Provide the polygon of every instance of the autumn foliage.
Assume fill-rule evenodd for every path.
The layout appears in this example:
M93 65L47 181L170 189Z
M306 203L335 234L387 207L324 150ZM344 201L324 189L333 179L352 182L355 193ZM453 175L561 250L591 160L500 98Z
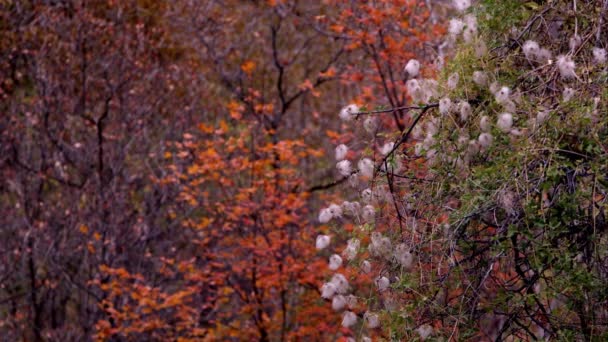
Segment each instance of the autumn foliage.
M325 254L314 249L317 233L329 231L315 222L320 201L339 197L325 191L344 184L327 165L332 143L348 142L356 153L364 149L353 134L343 133L336 114L345 103L355 102L362 106L401 107L409 103L402 66L413 57L432 62L435 39L443 33L442 10L416 1L345 2L245 1L47 1L0 1L0 107L7 115L0 116L0 174L0 205L3 245L0 267L0 332L10 340L325 340L352 336L340 323L341 318L320 295L320 288L330 275ZM378 122L382 127L403 131L412 120L407 110L398 110ZM371 276L359 279L361 286L373 283ZM432 65L423 72L432 77Z

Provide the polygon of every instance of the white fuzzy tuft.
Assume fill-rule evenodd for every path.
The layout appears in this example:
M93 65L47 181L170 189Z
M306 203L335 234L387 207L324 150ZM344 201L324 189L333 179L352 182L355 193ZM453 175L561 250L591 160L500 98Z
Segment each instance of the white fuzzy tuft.
M320 210L319 214L318 219L320 223L326 223L330 221L333 217L329 209L330 208L324 208Z
M358 202L354 202L344 201L342 205L343 212L348 215L352 217L354 217L358 216L361 208L360 204Z
M339 162L338 162L336 166L341 176L348 176L351 174L352 170L351 166L351 162L347 160L343 160Z
M479 143L479 144L483 149L487 149L492 143L493 139L493 136L489 133L481 133L478 139Z
M335 157L337 161L341 161L345 159L348 152L348 147L344 144L339 144L335 149Z
M563 91L562 95L563 97L563 101L566 102L570 101L575 94L575 90L569 87L566 87Z
M414 260L413 256L410 252L408 246L405 244L400 244L398 245L397 245L393 254L398 263L406 269L408 270L412 267L413 261Z
M364 121L363 126L367 133L368 132L370 134L375 134L376 130L378 126L377 120L376 118L372 116L368 116Z
M464 11L468 9L471 5L471 1L469 0L453 0L453 5L456 10L460 11Z
M353 260L356 256L358 252L360 245L360 240L356 238L351 238L347 243L347 247L344 249L343 254L347 260Z
M421 340L425 340L432 335L433 331L433 327L428 324L424 324L416 329L416 331L419 335Z
M368 260L364 260L361 264L361 270L366 274L371 272L371 264Z
M337 273L333 275L330 283L331 283L335 286L336 290L336 292L340 294L344 294L348 292L349 290L349 285L347 280L345 276L339 273Z
M439 102L439 110L442 115L446 115L450 112L452 104L450 98L446 97L444 98L442 98Z
M407 74L407 78L410 79L414 78L419 75L420 67L420 63L416 59L413 59L409 60L404 68L404 70Z
M605 49L597 47L593 47L592 51L594 63L599 64L605 64L607 60L607 54Z
M328 235L318 235L316 239L316 247L319 251L320 250L327 248L329 246L331 239Z
M342 211L342 207L339 205L331 203L328 209L332 216L332 218L338 218L342 217L343 212Z
M449 21L448 32L452 35L456 36L462 33L465 24L463 21L454 18Z
M362 217L365 222L373 222L375 218L375 211L374 207L370 205L367 205L363 208L362 213Z
M512 114L508 113L504 113L500 114L498 119L497 122L497 126L502 132L507 133L511 130L513 123L513 118Z
M337 295L333 297L332 302L332 309L335 311L342 311L346 306L346 298L342 295Z
M458 86L459 78L459 74L456 72L454 72L448 77L447 84L448 89L453 90Z
M350 311L346 311L344 314L342 322L342 326L346 328L348 328L352 326L357 323L357 318L356 314Z
M373 178L374 172L374 164L372 160L368 158L362 158L358 163L358 168L361 174L365 177L369 178Z
M370 329L374 329L379 327L380 323L379 316L376 314L368 312L365 312L364 316L364 320L366 324L366 326Z
M330 299L335 295L336 291L336 286L332 283L324 283L321 288L321 297L325 299Z
M390 285L390 283L389 279L383 276L384 277L381 277L377 278L375 282L379 292L382 292L387 290Z
M466 122L468 118L472 113L472 111L471 107L469 103L465 101L461 102L460 102L458 106L459 108L460 118L462 122Z
M484 115L480 119L480 130L483 132L489 132L491 128L491 124L490 119L489 117Z
M372 191L370 188L365 188L361 193L361 197L363 202L366 203L371 203L372 201L373 192Z
M473 82L479 86L483 86L487 85L488 81L488 78L485 72L481 71L474 71L473 76Z
M342 266L342 262L343 262L342 258L338 255L336 254L334 254L330 256L329 261L329 268L332 270L336 270Z
M582 43L582 39L581 38L577 33L570 38L569 43L570 50L573 51L577 49Z
M505 86L503 87L502 87L497 91L495 93L495 99L497 103L502 104L509 100L510 92L511 94L510 88L509 88Z
M381 154L385 156L387 155L393 150L394 146L394 142L388 142L383 145L380 150Z
M562 78L566 79L575 78L576 76L575 70L576 66L574 61L572 60L570 56L559 55L557 59L557 66L559 71Z
M355 104L351 104L347 106L346 106L340 110L339 115L340 118L344 121L349 121L353 119L356 115L354 114L359 112L359 107Z
M523 45L522 49L527 59L532 60L532 61L537 60L539 51L540 51L540 47L538 43L534 41L530 40L527 40Z

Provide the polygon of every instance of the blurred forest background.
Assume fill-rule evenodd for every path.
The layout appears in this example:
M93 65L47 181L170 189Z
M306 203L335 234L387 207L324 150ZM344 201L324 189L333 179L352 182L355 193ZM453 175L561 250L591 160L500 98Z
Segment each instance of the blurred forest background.
M607 336L608 266L606 227L606 65L586 50L606 48L606 0L496 1L384 0L380 1L218 0L0 0L0 341L299 341L440 339L445 340L524 340L563 338L598 341ZM489 133L478 118L505 110L515 113L510 126L524 127L541 106L555 122L553 133L534 133L541 120L534 121L529 131L504 131L503 121L493 127L493 148L484 145ZM574 77L565 76L554 57L543 61L523 45L530 38L559 54L560 49L586 67ZM331 224L318 213L325 205L355 198L372 205L372 219L346 221L347 202L331 213ZM343 303L346 293L326 295L323 285L340 266L359 304ZM435 121L446 116L444 97L469 101L460 119ZM317 235L329 234L338 253L351 263L334 266ZM335 159L371 158L371 177L365 176L366 165L336 170ZM381 252L372 229L389 237L399 254ZM560 72L568 86L583 102L563 105ZM414 78L434 89L422 102L414 93ZM476 156L460 157L459 133L468 128L466 142ZM557 116L581 110L580 118L568 123ZM345 143L349 149L341 158L333 156L336 145ZM487 71L489 80L471 80L473 70ZM405 65L414 58L421 65L415 76ZM346 317L351 313L363 323L353 326ZM351 102L353 111L373 116L343 114ZM508 84L506 98L493 97ZM574 34L581 41L567 49ZM363 256L349 257L348 248Z

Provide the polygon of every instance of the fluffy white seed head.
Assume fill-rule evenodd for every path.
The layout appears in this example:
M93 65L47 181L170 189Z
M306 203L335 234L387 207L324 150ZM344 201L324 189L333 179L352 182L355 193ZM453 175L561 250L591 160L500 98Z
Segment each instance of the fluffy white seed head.
M333 283L329 282L330 283L324 283L321 288L321 297L325 299L330 299L335 295L336 291L336 287Z
M465 147L468 143L470 139L468 133L464 132L460 134L457 140L457 144L459 148Z
M489 85L489 89L492 94L494 94L499 91L501 87L500 86L497 81L493 82Z
M488 81L488 78L485 72L481 71L474 71L473 76L473 82L479 86L486 86Z
M562 95L563 97L563 101L566 102L570 101L575 94L575 90L569 87L566 87L563 91Z
M577 49L582 43L582 39L581 38L577 33L570 38L569 43L570 50L573 51Z
M369 116L364 120L363 125L365 130L370 134L375 134L376 131L378 126L377 118L373 116Z
M607 53L605 49L597 47L592 48L593 59L595 64L605 64L607 60Z
M508 99L500 104L502 105L502 106L505 111L510 112L516 112L516 107L515 102L510 99Z
M316 247L319 251L320 250L327 248L329 246L331 239L328 235L318 235L316 239Z
M342 266L342 262L343 262L342 258L338 255L336 254L334 254L330 256L329 261L329 268L332 270L336 270Z
M360 211L361 207L359 203L355 201L355 202L344 201L342 204L342 208L344 213L349 216L354 217L358 216Z
M356 307L357 305L357 297L351 294L345 297L347 307L350 309L352 309Z
M343 212L342 211L342 207L339 205L331 203L328 209L332 216L332 218L338 218L342 217Z
M388 278L383 276L382 277L378 277L375 282L378 290L380 292L386 291L390 285L390 282Z
M456 10L460 11L464 11L468 9L471 5L471 1L469 0L453 0L453 5Z
M481 133L478 139L480 147L485 150L491 146L493 140L493 136L489 133Z
M511 130L513 123L513 118L512 114L508 113L503 113L499 115L497 122L497 126L502 132L507 133Z
M572 60L570 56L560 55L557 59L557 66L559 71L562 78L567 79L575 78L576 76L575 70L576 68L575 62Z
M509 98L511 92L509 87L503 86L505 87L501 87L496 93L495 91L495 99L497 103L502 104L506 102Z
M388 257L386 258L390 260L392 248L392 244L391 240L387 237L383 236L380 232L373 232L371 238L371 244L369 247L370 252L374 255Z
M537 62L544 64L550 63L551 59L552 59L552 55L551 51L545 48L541 48L537 54Z
M348 152L348 147L344 144L339 144L335 149L335 157L337 161L341 161L345 159Z
M447 84L448 89L453 90L458 86L459 78L459 74L456 72L454 72L448 77Z
M370 203L372 202L373 194L372 190L369 188L362 190L361 195L362 201L365 203Z
M374 164L371 159L367 158L362 158L358 163L358 169L362 176L369 178L373 178L374 172Z
M397 245L393 254L398 263L403 267L409 270L412 266L414 259L413 255L411 254L407 245L402 243L402 244Z
M480 150L480 146L477 140L470 140L468 144L467 149L465 156L465 162L469 163Z
M336 289L336 293L343 294L347 293L349 290L349 285L347 280L345 276L339 273L337 273L333 275L331 280L330 283L334 284L334 285Z
M385 156L389 154L393 149L394 145L394 142L388 142L383 145L380 150L381 154Z
M411 79L406 82L406 88L409 94L414 102L418 102L422 101L423 93L422 89L417 79Z
M449 21L448 32L452 35L456 36L462 33L465 23L462 21L458 19L454 18Z
M472 43L475 38L477 34L477 30L474 28L467 26L466 26L463 31L463 40L467 43Z
M426 137L431 136L432 136L438 133L438 124L439 122L437 118L434 117L432 118L426 122L425 126L427 135Z
M356 256L358 252L360 245L360 240L356 238L352 238L348 240L347 245L342 254L344 255L347 260L353 260Z
M348 183L352 188L356 188L358 187L360 182L359 178L357 174L351 174L351 175L348 179Z
M473 30L477 31L477 20L475 15L471 14L468 14L464 16L464 21L467 27Z
M336 165L336 167L340 175L345 177L350 175L352 171L351 162L347 160L340 160Z
M532 61L537 60L538 54L540 50L540 46L539 45L536 41L528 40L523 45L522 49L527 59L532 60Z
M359 112L359 107L355 104L349 104L341 109L339 113L339 117L344 121L348 121L352 120L355 116L354 114Z
M475 52L475 56L479 59L483 57L487 54L487 46L484 40L480 39L478 39L475 44L474 47Z
M346 298L342 295L335 295L332 300L332 309L335 311L342 311L346 306Z
M470 105L467 101L462 101L464 102L460 102L458 106L460 115L460 119L462 122L466 122L468 118L472 113L472 109Z
M484 115L480 119L480 130L483 132L489 132L491 128L491 122L489 117Z
M374 207L370 205L365 205L367 206L363 207L362 213L362 217L364 221L369 223L374 221L375 217L375 211Z
M446 115L450 112L452 104L450 98L446 97L444 98L442 98L439 102L439 110L442 115Z
M416 59L412 59L407 62L407 63L404 69L404 70L407 74L407 78L410 79L415 78L419 73L420 67L420 63Z
M414 153L416 157L421 157L425 149L424 144L419 142L420 143L416 143L414 147Z
M437 81L432 79L422 79L424 80L420 80L420 85L422 89L423 96L422 97L422 102L426 102L426 103L430 102L431 99L438 96L438 90L437 92L438 85Z
M342 326L346 328L348 328L352 326L357 323L357 318L356 314L350 311L346 311L344 314L342 322Z
M318 219L320 223L326 223L330 221L333 217L329 208L324 208L320 210L319 214Z
M361 264L361 271L362 269L363 273L367 273L366 274L371 272L371 264L368 260L364 260Z
M416 331L419 335L421 340L425 340L432 335L433 331L433 327L428 324L424 324L416 329Z
M380 326L380 322L379 317L377 314L369 312L364 313L364 319L366 326L370 329L374 329L379 327Z

